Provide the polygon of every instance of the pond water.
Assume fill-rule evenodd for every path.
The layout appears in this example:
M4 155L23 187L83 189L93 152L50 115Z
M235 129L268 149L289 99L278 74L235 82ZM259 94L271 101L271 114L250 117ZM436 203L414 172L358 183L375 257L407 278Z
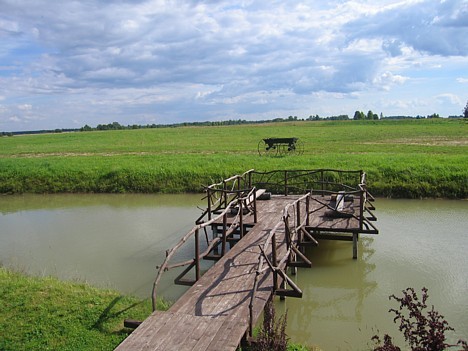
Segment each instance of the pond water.
M388 309L398 306L387 298L392 294L400 295L403 288L414 287L419 293L423 286L429 289L429 300L457 331L449 334L451 342L468 336L468 201L424 200L399 200L377 199L376 204L377 225L381 234L374 236L360 236L358 260L352 260L352 244L348 242L321 241L319 247L309 249L307 253L313 264L311 269L300 269L294 279L304 292L303 299L288 298L284 301L276 301L277 313L288 311L287 335L295 342L318 346L323 350L370 350L372 335L388 333L398 339L399 332ZM0 265L37 275L53 275L62 279L84 281L96 286L116 289L124 293L149 298L156 271L155 266L164 260L165 250L173 246L192 226L204 204L200 195L42 195L0 196ZM161 285L161 293L169 299L177 299L186 288L170 284L173 277L169 273ZM188 258L192 252L183 252Z

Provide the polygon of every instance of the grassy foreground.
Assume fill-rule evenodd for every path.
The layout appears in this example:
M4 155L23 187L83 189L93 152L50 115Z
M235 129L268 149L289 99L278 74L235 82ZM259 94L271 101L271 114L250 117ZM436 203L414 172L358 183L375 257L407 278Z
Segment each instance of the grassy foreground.
M122 296L113 291L96 289L85 284L62 282L54 278L35 278L12 272L0 267L0 294L2 303L0 305L0 350L4 351L37 350L112 350L128 335L129 331L123 327L123 319L130 318L143 320L151 313L151 301L147 300L142 301L132 297ZM163 309L167 307L163 302L158 308Z
M0 193L115 192L200 192L201 186L252 168L262 171L277 169L312 169L321 168L362 169L368 173L371 192L379 196L412 198L427 197L468 198L468 123L464 120L428 119L424 120L336 121L276 123L269 124L208 127L190 127L33 135L0 138ZM292 137L297 137L305 143L305 153L300 156L272 157L259 157L257 150L258 141L268 137Z
M82 283L63 282L51 277L38 278L28 276L15 272L0 267L0 296L2 297L0 307L0 351L45 350L77 351L82 350L111 351L125 339L132 330L123 327L123 320L127 318L143 320L151 313L151 301L121 295L117 292L109 290L97 289ZM288 345L288 351L308 351L306 347L292 343ZM157 306L158 310L166 310L169 306L167 302L159 301Z

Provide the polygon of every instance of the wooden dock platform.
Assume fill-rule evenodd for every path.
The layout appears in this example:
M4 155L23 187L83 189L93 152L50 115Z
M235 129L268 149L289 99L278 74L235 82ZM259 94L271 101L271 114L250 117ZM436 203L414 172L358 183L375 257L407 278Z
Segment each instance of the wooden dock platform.
M226 181L222 183L223 190L217 200L208 189L208 202L207 221L201 221L181 242L185 243L189 237L195 236L195 256L194 260L172 267L189 266L182 274L195 270L195 276L188 291L165 312L155 311L137 327L133 333L118 346L116 350L236 350L243 340L248 336L272 295L302 297L302 292L285 274L286 267L310 267L310 261L301 253L304 246L317 244L316 237L344 240L357 240L359 233L378 233L374 226L362 225L362 196L341 196L339 192L332 194L285 194L268 196L266 200L257 200L266 190L260 191L249 184L248 191L240 191L240 182L246 179L245 173L241 178L237 178L237 190L226 190ZM199 232L206 228L212 229L212 240L207 240L205 253L200 253ZM217 257L217 262L202 276L199 272L199 259L212 259ZM172 268L166 263L176 250L170 250L160 272ZM227 197L237 192L234 200ZM230 249L228 242L234 243ZM179 276L176 281L183 282ZM155 288L159 279L158 273ZM216 201L221 205L214 205Z

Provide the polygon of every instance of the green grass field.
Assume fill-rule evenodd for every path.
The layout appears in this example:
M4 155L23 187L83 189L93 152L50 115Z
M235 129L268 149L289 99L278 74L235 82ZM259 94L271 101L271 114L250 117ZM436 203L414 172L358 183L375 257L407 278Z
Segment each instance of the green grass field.
M346 121L296 122L214 127L189 127L53 134L0 137L0 193L113 192L200 192L203 186L252 168L261 171L277 169L306 169L329 168L352 170L362 169L367 172L370 192L378 196L415 198L426 197L468 198L468 124L465 120L429 119L428 120ZM305 152L302 156L260 157L257 151L258 141L268 137L297 137L305 143Z

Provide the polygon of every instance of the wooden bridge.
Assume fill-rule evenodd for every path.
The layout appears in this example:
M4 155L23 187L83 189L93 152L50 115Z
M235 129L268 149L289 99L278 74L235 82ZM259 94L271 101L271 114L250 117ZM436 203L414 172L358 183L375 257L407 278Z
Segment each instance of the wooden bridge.
M318 245L317 239L348 240L353 242L353 258L357 258L357 244L360 234L377 234L378 230L371 222L376 220L372 204L373 198L368 192L366 186L366 174L360 171L323 170L259 172L252 170L206 188L207 209L196 222L196 226L180 240L178 244L166 253L166 259L160 267L153 288L153 311L155 307L158 286L163 272L178 267L186 267L175 280L176 284L191 285L188 291L165 312L155 311L132 332L115 350L236 350L240 344L248 339L267 302L273 295L301 297L303 292L285 273L289 266L293 275L297 267L310 267L312 262L303 254L307 245ZM193 240L194 258L176 263L172 263L180 248L188 244ZM212 260L217 262L201 276L201 260Z

